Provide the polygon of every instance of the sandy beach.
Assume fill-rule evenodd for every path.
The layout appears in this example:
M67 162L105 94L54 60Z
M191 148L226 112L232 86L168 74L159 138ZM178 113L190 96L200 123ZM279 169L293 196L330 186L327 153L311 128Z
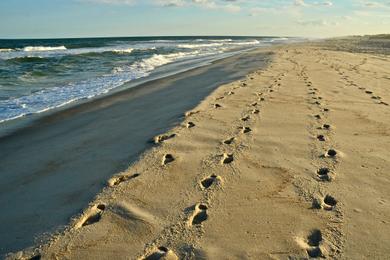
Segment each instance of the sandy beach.
M262 50L274 52L272 62L250 73L240 80L221 85L195 107L187 112L179 125L153 139L155 144L127 169L108 179L106 186L80 215L74 217L65 231L55 235L39 247L8 255L9 259L252 259L303 259L316 258L339 259L387 259L390 254L390 100L389 85L390 57L382 53L364 53L353 50L332 50L331 45L313 43L278 46Z

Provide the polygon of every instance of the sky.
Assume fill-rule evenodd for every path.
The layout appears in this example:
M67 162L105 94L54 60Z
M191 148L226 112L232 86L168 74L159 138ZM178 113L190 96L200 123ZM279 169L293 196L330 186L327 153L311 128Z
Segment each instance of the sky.
M322 37L371 34L390 33L390 0L272 0L268 1L262 0L0 0L0 38L51 38L74 37L130 36L165 36L188 35L232 35L255 36L289 36Z

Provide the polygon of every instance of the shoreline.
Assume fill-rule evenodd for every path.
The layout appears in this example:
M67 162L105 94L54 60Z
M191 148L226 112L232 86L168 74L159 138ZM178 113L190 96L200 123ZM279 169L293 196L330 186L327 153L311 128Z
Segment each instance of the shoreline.
M390 254L388 245L390 230L390 195L388 188L390 181L390 160L387 155L390 142L390 96L387 88L390 57L378 57L374 55L326 50L317 45L286 45L275 50L273 62L267 67L248 74L245 79L221 85L186 115L184 122L156 139L161 144L147 151L125 171L111 178L106 188L84 209L83 214L73 219L66 230L35 250L28 250L15 255L23 257L82 259L92 258L139 259L216 259L225 257L263 259L306 259L310 258L353 259L359 258L382 259Z
M1 151L0 151L2 179L0 198L8 215L3 215L0 230L8 236L1 239L4 253L9 252L8 245L16 246L19 242L10 240L9 237L30 237L30 242L33 237L25 234L42 237L42 232L53 232L59 224L64 225L69 222L69 218L81 210L105 185L106 178L127 168L129 163L137 159L141 153L152 146L148 141L155 135L164 132L182 120L182 113L194 106L220 84L240 78L265 63L269 54L266 49L261 48L216 61L208 65L160 79L154 80L133 88L102 97L41 118L24 128L0 138ZM27 247L32 242L22 243L19 248ZM265 55L252 55L263 51ZM240 70L235 70L234 66L240 66Z

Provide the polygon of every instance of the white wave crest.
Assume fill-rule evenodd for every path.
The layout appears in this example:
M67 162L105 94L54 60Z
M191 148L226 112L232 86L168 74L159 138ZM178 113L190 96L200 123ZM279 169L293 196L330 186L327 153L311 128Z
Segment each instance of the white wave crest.
M23 48L23 51L30 52L36 52L53 51L62 50L66 50L68 49L64 46L57 46L53 47L49 46L48 47L44 46L28 46Z
M122 54L127 53L125 54L129 54L132 53L134 49L132 48L128 48L126 49L116 49L112 50L112 52Z
M8 49L10 48L1 49L0 47L0 52L10 52L14 50L12 49Z
M195 49L199 48L216 47L221 46L224 44L222 43L212 43L208 44L181 44L177 46L180 48Z

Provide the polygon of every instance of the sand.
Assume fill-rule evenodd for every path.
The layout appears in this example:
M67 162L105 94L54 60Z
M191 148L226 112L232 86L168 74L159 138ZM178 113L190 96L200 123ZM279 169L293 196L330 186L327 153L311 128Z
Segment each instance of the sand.
M65 232L55 236L47 243L36 249L17 253L9 258L40 256L44 259L306 259L310 258L349 259L387 259L390 253L390 105L389 83L390 57L383 55L334 51L311 45L299 45L278 46L272 49L275 53L273 62L266 68L251 73L241 80L221 86L188 113L180 125L154 139L157 144L126 170L108 180L107 186L80 216L74 218Z

